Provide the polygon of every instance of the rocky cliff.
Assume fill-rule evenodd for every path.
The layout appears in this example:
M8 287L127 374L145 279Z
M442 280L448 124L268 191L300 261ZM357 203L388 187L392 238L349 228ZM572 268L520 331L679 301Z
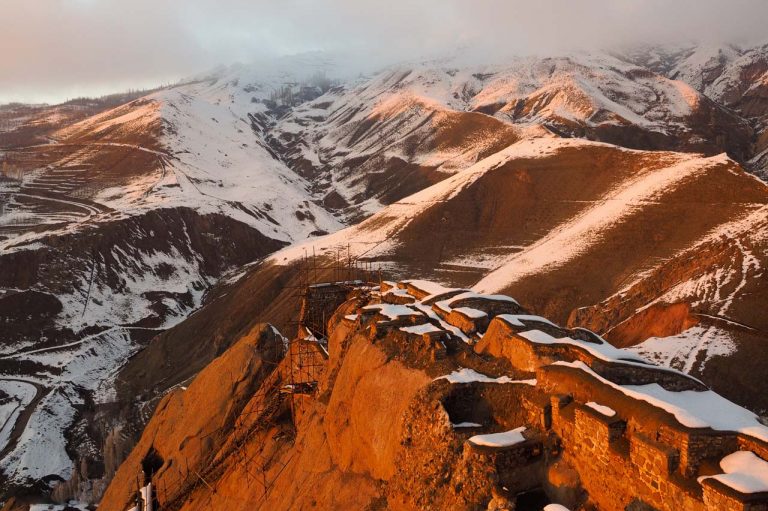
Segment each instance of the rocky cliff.
M512 298L447 288L427 281L400 281L373 286L360 283L318 284L305 289L297 336L289 341L265 324L250 331L200 373L187 387L176 389L161 402L138 443L109 487L99 508L120 511L145 505L139 495L149 496L160 509L395 509L538 510L554 502L573 510L760 510L768 503L768 482L759 478L744 484L744 471L768 468L768 429L758 416L725 400L693 377L648 363L636 354L615 348L587 329L564 329L542 317L528 313Z

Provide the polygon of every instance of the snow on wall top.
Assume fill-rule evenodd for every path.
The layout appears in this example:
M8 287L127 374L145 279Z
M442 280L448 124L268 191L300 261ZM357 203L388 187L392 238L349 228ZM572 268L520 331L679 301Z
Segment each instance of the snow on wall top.
M768 492L768 462L760 458L753 453L748 451L738 451L728 455L720 461L720 465L724 473L711 476L699 477L700 482L706 479L715 479L736 490L743 493L751 493Z
M762 424L755 414L733 403L711 390L694 390L676 391L668 390L656 383L640 385L620 385L601 376L582 361L571 362L559 361L552 365L569 367L583 371L603 383L638 401L642 401L672 414L681 425L691 428L711 428L716 430L738 432L768 442L768 427ZM669 371L670 369L653 365L632 352L617 348L604 341L600 343L583 341L567 337L557 338L534 328L515 333L521 337L535 343L556 344L570 344L586 350L598 358L603 360ZM424 305L417 297L413 296L415 303L406 305L376 304L368 305L363 309L380 311L393 320L416 313L424 314L430 323L424 323L438 330L453 332L442 316L428 306ZM479 383L526 383L534 386L538 383L534 380L519 381L505 376L493 378L469 368L459 368L448 374L435 379L444 379L453 384ZM606 416L616 416L616 410L596 402L588 402L587 406ZM555 324L534 315L520 315L520 319L544 322L556 328ZM524 322L513 317L515 326L525 327ZM472 339L465 336L463 340L472 343ZM484 334L475 334L475 341ZM419 331L425 325L417 325ZM507 321L503 314L500 319ZM422 287L430 287L423 282Z
M567 362L560 361L553 364L578 369L634 399L646 402L673 415L681 425L691 428L711 428L716 430L739 432L768 443L768 428L762 424L754 413L729 401L713 391L668 391L656 383L644 385L619 385L599 375L581 361Z
M499 448L508 447L524 442L525 440L523 433L527 428L523 426L509 431L497 433L478 435L473 436L468 439L470 443L478 446L482 446Z

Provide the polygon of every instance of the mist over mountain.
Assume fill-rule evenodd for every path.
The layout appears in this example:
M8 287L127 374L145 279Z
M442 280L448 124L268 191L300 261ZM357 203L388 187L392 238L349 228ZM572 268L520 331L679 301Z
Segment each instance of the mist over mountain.
M668 44L693 41L705 45L728 43L751 45L766 40L763 24L768 8L761 0L736 0L725 5L719 0L683 0L669 3L661 0L575 1L504 2L491 0L469 3L456 0L411 2L400 0L385 3L332 0L324 2L289 0L284 2L233 0L218 2L210 0L152 2L148 0L131 2L79 0L57 0L45 3L10 0L0 5L0 17L12 21L0 36L0 46L7 49L0 64L0 102L58 102L81 96L99 96L119 90L153 87L224 65L315 51L342 55L349 69L366 72L398 61L438 57L457 48L470 48L475 58L484 59L526 54L544 55L575 50L609 50L619 46L650 42Z

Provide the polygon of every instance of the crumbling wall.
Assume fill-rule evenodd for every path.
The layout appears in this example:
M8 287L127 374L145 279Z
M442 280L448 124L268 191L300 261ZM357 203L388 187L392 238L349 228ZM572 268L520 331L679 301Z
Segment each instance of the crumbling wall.
M516 367L522 370L533 372L539 368L560 361L571 362L578 361L584 363L601 376L621 385L641 385L651 383L657 383L666 389L675 391L690 390L706 390L706 386L695 379L679 373L650 365L646 367L638 364L631 364L605 360L579 347L566 344L544 344L532 342L518 334L521 328L512 326L504 320L495 319L490 322L487 330L475 349L478 353L486 353L494 356L507 358Z

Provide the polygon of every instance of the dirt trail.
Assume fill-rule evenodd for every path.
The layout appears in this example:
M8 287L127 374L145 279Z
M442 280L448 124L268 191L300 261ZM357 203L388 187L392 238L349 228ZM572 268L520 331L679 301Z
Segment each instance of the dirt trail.
M3 459L11 453L16 446L20 437L26 429L28 423L35 409L42 399L48 394L49 390L39 383L29 380L17 378L12 378L2 377L0 380L5 381L14 381L34 386L36 390L36 395L19 415L9 437L8 443L0 451L0 459Z
M129 148L161 156L170 156L166 151L159 151L151 149L135 144L112 142L52 142L48 144L40 144L9 148L5 149L5 151L16 151L39 148L66 147L108 146L115 147L122 147Z

